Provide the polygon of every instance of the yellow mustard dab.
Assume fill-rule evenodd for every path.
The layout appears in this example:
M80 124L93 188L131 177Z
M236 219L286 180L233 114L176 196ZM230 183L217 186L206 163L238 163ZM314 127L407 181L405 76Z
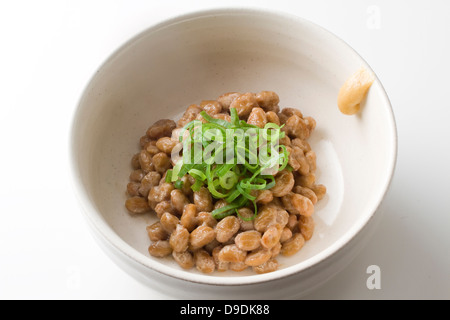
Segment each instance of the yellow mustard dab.
M360 105L362 101L365 97L374 80L373 75L363 67L356 72L349 78L347 80L341 88L338 95L338 106L340 110L343 114L350 115L357 114L360 110Z

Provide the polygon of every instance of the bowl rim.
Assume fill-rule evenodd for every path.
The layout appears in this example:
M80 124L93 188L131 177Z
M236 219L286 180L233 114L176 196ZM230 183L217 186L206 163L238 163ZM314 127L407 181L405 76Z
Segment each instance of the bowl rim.
M263 283L287 277L307 270L332 256L347 245L368 223L374 215L386 194L392 181L397 161L398 145L398 138L395 118L389 98L381 82L376 74L364 59L350 45L330 31L302 17L289 13L276 10L251 7L225 7L202 10L198 10L172 17L151 25L138 33L122 44L106 57L87 81L80 95L71 117L71 125L69 139L69 157L72 179L72 187L90 227L104 240L118 252L133 260L144 267L165 275L178 279L201 284L224 286L237 286ZM189 20L221 15L239 14L268 16L281 20L287 20L297 23L333 39L352 52L355 58L359 59L362 65L373 73L376 82L380 87L384 107L388 109L390 134L392 138L392 147L390 151L392 155L389 165L389 173L385 178L382 191L367 214L363 217L335 242L324 250L310 258L297 264L270 273L241 276L221 277L193 273L180 269L170 268L139 252L123 240L106 222L90 200L87 192L82 183L80 169L76 161L76 149L77 139L75 131L81 116L81 105L89 87L97 77L98 72L124 50L147 34L177 23L181 23Z

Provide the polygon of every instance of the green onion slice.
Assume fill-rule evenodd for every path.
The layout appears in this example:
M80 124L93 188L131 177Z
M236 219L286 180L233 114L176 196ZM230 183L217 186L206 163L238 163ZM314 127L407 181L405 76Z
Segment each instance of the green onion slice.
M220 219L236 213L242 220L253 220L257 215L257 209L255 191L271 189L275 184L274 174L282 170L293 170L288 164L289 153L284 145L278 145L278 140L285 137L285 132L281 130L283 126L279 126L273 123L267 123L263 129L239 119L238 111L234 108L230 108L230 122L212 117L204 111L199 113L205 121L194 120L185 125L180 133L179 141L183 143L183 156L172 169L167 171L165 181L174 183L175 188L184 188L181 178L187 174L194 178L196 182L190 187L194 192L199 191L204 185L215 199L224 199L228 204L211 212L214 219ZM252 203L255 214L249 218L240 217L237 210ZM268 149L261 155L263 147ZM205 159L206 154L209 158Z

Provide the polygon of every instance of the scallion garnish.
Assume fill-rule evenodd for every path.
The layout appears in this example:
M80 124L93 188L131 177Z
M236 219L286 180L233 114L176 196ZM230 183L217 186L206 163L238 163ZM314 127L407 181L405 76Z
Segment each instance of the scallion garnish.
M172 181L171 178L172 180L172 176L173 170L168 170L166 173L165 182L169 182L168 183Z
M215 199L224 199L228 204L211 212L212 216L217 220L233 214L239 215L238 209L252 204L255 214L250 218L245 218L251 220L255 218L257 213L256 197L252 191L271 189L275 184L275 176L277 172L288 168L288 160L289 154L285 146L278 144L278 140L284 137L285 133L281 131L281 127L273 123L269 123L262 129L239 119L236 109L230 108L231 122L214 118L204 111L200 113L206 123L195 120L185 125L180 136L180 140L183 144L183 157L179 159L173 168L167 172L166 181L174 183L175 188L183 188L183 182L179 179L188 173L196 182L190 187L194 191L198 191L202 187L206 187ZM189 135L183 134L187 130Z
M182 189L184 184L185 183L181 180L177 180L174 184L174 187L177 189Z

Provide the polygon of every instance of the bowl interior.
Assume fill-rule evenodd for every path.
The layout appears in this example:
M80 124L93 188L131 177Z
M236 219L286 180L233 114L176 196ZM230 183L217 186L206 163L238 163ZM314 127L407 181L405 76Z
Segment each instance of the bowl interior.
M307 268L336 251L361 229L376 209L388 186L395 161L395 126L389 102L380 83L377 79L370 90L360 116L345 116L339 112L336 103L339 88L348 77L362 66L370 69L350 47L325 30L299 18L264 12L245 10L225 10L184 16L153 27L128 42L107 60L90 81L82 97L75 117L73 131L73 161L79 190L86 199L84 205L88 216L98 230L117 248L148 267L183 279L218 284L250 283L271 279ZM216 99L220 94L231 91L256 92L271 89L280 95L280 107L295 107L317 120L317 128L310 139L311 147L316 151L318 164L317 181L327 186L327 196L317 205L315 214L316 228L314 236L299 253L292 257L279 259L281 270L265 275L255 275L251 272L229 272L203 275L195 270L186 271L181 269L170 259L157 259L149 256L147 250L150 243L145 230L146 226L156 220L154 213L136 217L129 216L124 206L126 186L131 169L130 158L139 150L138 141L152 123L161 118L178 118L190 103L198 103L204 99Z

